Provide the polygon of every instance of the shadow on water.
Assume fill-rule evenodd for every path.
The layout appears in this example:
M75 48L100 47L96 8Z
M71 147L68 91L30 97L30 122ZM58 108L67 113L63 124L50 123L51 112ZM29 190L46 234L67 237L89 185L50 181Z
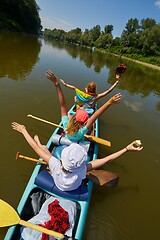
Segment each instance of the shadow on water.
M24 80L26 75L30 75L29 74L32 70L34 66L37 62L39 53L41 48L41 44L37 37L12 33L4 32L0 32L0 48L2 49L0 59L0 76L1 78L6 76L13 80Z

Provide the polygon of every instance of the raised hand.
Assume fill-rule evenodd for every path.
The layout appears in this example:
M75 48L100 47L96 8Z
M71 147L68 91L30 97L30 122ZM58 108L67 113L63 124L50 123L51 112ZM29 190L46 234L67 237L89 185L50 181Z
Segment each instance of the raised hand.
M54 74L52 71L48 70L46 73L46 77L50 80L56 85L58 85L59 84L58 79Z
M121 94L119 93L115 95L107 101L110 103L111 104L118 103L121 99Z
M127 151L140 151L144 148L143 147L142 145L138 146L134 146L135 142L134 140L132 143L131 143L126 147Z
M25 126L20 124L16 122L12 122L11 126L12 126L13 129L21 133L25 130L26 130L26 127Z

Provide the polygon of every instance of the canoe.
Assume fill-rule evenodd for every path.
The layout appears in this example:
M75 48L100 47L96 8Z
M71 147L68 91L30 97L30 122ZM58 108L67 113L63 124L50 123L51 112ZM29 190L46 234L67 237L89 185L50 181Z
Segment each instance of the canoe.
M81 240L83 235L90 201L92 192L93 184L90 180L85 181L85 183L76 190L67 192L63 192L58 189L55 185L53 179L46 169L46 165L41 164L37 162L27 185L17 208L17 211L21 219L27 221L34 216L33 210L31 204L31 197L34 194L40 194L42 199L46 194L52 196L56 198L60 198L66 201L69 200L75 202L77 207L75 223L72 234L72 239ZM63 129L57 127L52 134L46 146L54 156L58 157L64 145L57 146L53 141L54 137L62 134ZM17 225L9 228L4 239L5 240L21 240L21 225ZM98 152L98 147L97 143L93 142L89 142L88 158L87 162L91 161L97 158ZM98 137L98 119L94 125L92 133L94 136ZM82 144L88 144L87 138ZM62 122L60 122L60 126L62 126Z

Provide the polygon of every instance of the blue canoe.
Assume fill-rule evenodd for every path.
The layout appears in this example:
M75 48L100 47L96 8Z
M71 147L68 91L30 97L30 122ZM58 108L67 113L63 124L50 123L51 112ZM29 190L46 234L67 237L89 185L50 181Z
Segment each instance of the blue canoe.
M42 164L37 163L35 167L28 183L24 192L17 208L17 211L20 216L20 218L27 221L34 216L31 209L30 198L31 194L35 193L39 193L44 194L46 193L50 195L58 198L58 197L71 200L77 203L78 208L77 212L76 223L74 227L72 239L81 240L84 231L88 210L90 200L92 192L93 184L90 180L85 181L85 183L76 190L68 192L63 192L58 189L55 185L53 179ZM54 154L57 158L61 150L62 146L55 146L52 140L54 136L61 133L62 129L60 128L56 128L49 140L46 146L52 153L54 149ZM21 238L20 230L21 226L17 225L9 228L4 239L5 240L20 240ZM88 158L87 162L91 161L97 158L98 152L98 147L96 142L90 142L88 153ZM94 136L98 137L98 119L94 126L92 133ZM59 124L62 125L62 123Z

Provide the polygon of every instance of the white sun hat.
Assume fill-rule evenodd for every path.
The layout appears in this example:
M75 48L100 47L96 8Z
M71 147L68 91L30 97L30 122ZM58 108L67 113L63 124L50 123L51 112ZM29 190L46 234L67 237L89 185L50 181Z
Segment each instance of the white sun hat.
M72 144L62 150L61 156L61 160L64 168L69 171L72 172L81 172L83 176L83 173L86 174L86 168L87 152L85 148L76 143L72 143Z

